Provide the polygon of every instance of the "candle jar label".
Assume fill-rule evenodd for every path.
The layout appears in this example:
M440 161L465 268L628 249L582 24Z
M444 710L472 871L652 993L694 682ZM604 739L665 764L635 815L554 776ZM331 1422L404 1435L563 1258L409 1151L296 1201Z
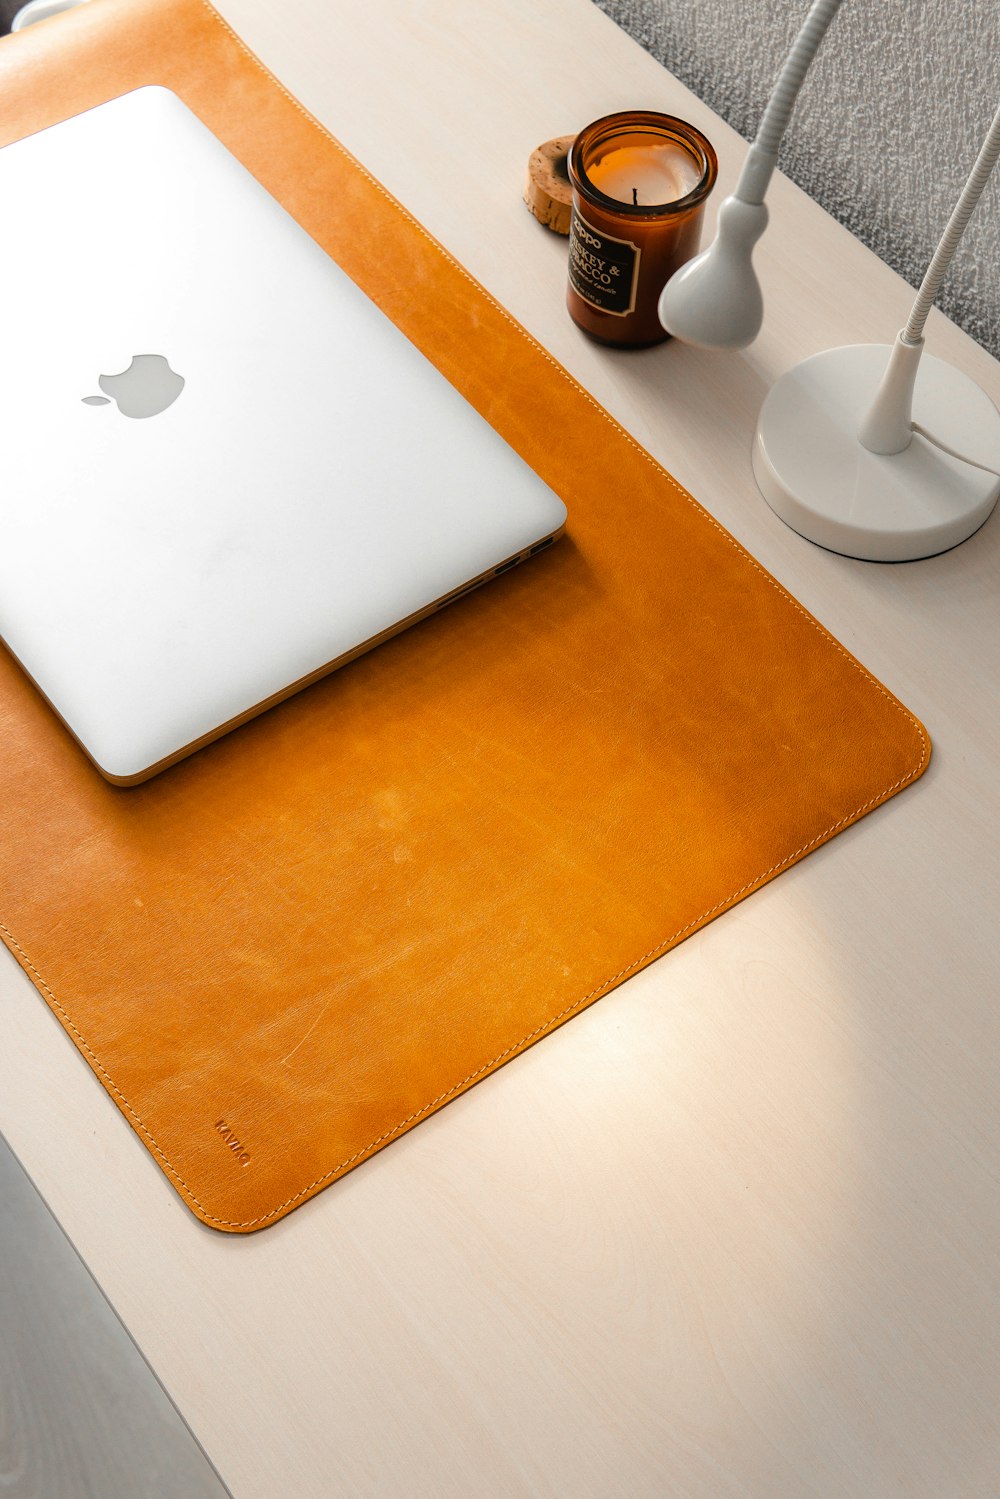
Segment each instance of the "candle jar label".
M571 220L569 250L569 281L576 293L593 307L612 315L623 317L633 313L640 258L640 247L629 241L615 238L597 230L585 220L574 206Z

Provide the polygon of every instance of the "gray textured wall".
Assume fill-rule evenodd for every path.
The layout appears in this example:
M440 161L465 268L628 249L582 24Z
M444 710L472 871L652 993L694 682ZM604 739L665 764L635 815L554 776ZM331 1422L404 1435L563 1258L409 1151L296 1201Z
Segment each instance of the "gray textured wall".
M921 278L1000 100L1000 4L995 0L846 0L823 44L804 85L783 146L780 168L916 287ZM752 139L785 54L808 9L808 0L595 0L598 5L740 133ZM995 355L1000 358L1000 166L981 199L938 298L938 306ZM889 337L889 330L873 330L873 336Z

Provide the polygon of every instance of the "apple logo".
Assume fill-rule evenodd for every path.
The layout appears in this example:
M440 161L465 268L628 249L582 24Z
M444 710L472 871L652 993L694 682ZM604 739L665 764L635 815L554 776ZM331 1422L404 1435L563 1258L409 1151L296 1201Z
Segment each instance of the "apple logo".
M115 400L121 413L128 417L138 419L151 417L162 413L178 398L185 384L184 378L172 370L167 359L159 354L134 355L128 368L117 375L100 375L98 383L105 396L88 396L81 399L88 405L110 405L109 396Z

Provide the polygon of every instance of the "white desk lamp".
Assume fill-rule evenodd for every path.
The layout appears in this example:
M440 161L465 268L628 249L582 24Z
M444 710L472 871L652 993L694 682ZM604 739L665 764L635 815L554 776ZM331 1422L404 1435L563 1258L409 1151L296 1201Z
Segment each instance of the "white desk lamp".
M923 353L925 320L962 234L1000 152L999 110L928 268L906 324L893 345L854 345L828 350L792 368L775 384L761 408L753 450L753 468L761 493L781 519L806 538L833 551L872 561L905 561L936 555L968 539L988 519L1000 495L1000 415L978 383L957 368Z
M928 269L907 322L893 345L854 345L827 351L797 365L776 383L761 409L753 451L754 473L764 498L781 518L801 535L831 550L867 560L902 561L934 555L966 540L987 520L1000 494L1000 415L982 389L960 370L929 356L922 360L924 323L958 243L1000 152L999 111ZM750 255L768 220L763 198L801 81L842 0L816 0L785 64L733 196L720 209L718 237L710 248L675 274L662 292L658 309L664 326L681 340L716 349L745 347L758 333L762 317L762 299Z
M751 343L761 328L764 303L751 259L753 248L767 226L768 214L763 199L776 163L780 145L804 77L843 0L815 0L784 64L733 194L722 203L719 211L717 235L712 245L677 271L664 288L657 307L663 328L681 340L712 349L739 349Z

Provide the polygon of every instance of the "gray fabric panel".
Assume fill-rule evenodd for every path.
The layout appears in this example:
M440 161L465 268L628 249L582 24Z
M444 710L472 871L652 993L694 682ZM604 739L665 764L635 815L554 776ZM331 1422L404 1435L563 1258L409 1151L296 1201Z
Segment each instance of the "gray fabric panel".
M847 0L832 26L806 80L786 136L780 163L782 170L914 286L918 285L1000 101L1000 5L990 0ZM808 10L808 0L598 0L594 2L745 137L752 138L787 49ZM1000 167L983 194L938 298L938 306L994 355L1000 358ZM896 328L872 329L872 341L890 341ZM780 233L780 223L773 221L768 233Z

